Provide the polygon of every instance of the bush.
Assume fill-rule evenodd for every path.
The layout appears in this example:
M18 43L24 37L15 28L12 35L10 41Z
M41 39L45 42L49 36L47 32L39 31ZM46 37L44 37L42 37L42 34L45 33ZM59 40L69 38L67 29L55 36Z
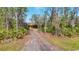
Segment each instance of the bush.
M22 36L26 33L26 29L22 28L21 27L18 31L14 30L12 32L12 38L19 38L17 39L24 37Z
M16 34L16 38L20 39L21 38L23 37L23 33L20 29Z
M75 27L71 28L69 27L65 27L62 29L62 33L66 36L72 36L77 34L78 33L79 33L77 30L79 30Z
M5 30L0 30L0 40L9 39L10 38L14 39L17 38L18 39L23 38L23 37L27 31L25 28L20 28L17 32L16 29L11 29L7 31Z
M28 31L24 28L20 28L20 30L23 34L27 32Z
M52 31L53 33L53 29L50 27L51 28L47 27L47 32L51 33Z
M0 40L3 40L4 38L4 33L0 31Z
M62 30L62 34L64 34L66 36L71 36L72 34L72 32L70 28L66 28L65 26Z

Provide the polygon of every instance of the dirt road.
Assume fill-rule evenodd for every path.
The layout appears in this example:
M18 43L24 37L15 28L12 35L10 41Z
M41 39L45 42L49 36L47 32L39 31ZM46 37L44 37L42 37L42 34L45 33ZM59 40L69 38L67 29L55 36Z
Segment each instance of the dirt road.
M22 50L23 51L56 51L61 50L61 49L53 45L52 45L45 40L46 38L41 35L37 30L31 30L30 33L29 41L25 43L25 45Z

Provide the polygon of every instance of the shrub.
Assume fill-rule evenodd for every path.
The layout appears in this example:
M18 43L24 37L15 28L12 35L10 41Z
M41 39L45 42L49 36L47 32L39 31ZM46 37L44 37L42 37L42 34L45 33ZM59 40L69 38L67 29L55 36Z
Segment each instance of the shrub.
M20 28L20 30L23 34L27 32L28 31L24 28Z
M18 31L14 30L12 32L12 38L19 38L17 39L24 37L22 36L26 33L26 29L24 28L20 28Z
M0 32L0 40L3 40L4 38L4 34L1 30Z
M0 30L0 40L9 39L10 38L14 39L17 38L18 39L23 38L23 37L27 31L25 28L20 28L17 32L16 29L9 29L8 31L4 30Z
M23 37L23 33L20 29L16 34L16 38L18 38L18 39Z

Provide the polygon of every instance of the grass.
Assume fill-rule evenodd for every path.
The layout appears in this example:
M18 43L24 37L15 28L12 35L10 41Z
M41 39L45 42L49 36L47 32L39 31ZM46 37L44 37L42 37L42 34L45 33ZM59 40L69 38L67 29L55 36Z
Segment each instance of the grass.
M25 39L17 39L19 40L15 40L9 43L6 43L0 44L0 51L17 51L21 50L24 45L24 42L28 41Z
M70 51L79 50L79 37L69 38L64 38L54 37L53 39L49 41L51 44L54 44L62 48L67 51Z

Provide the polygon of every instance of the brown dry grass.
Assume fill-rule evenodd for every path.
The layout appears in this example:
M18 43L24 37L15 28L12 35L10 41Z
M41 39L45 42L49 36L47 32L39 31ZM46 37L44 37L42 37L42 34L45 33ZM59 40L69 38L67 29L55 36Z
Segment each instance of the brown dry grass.
M26 42L28 41L28 36L30 35L27 35L22 39L15 40L9 43L6 43L0 44L0 51L17 51L21 50L25 43Z

